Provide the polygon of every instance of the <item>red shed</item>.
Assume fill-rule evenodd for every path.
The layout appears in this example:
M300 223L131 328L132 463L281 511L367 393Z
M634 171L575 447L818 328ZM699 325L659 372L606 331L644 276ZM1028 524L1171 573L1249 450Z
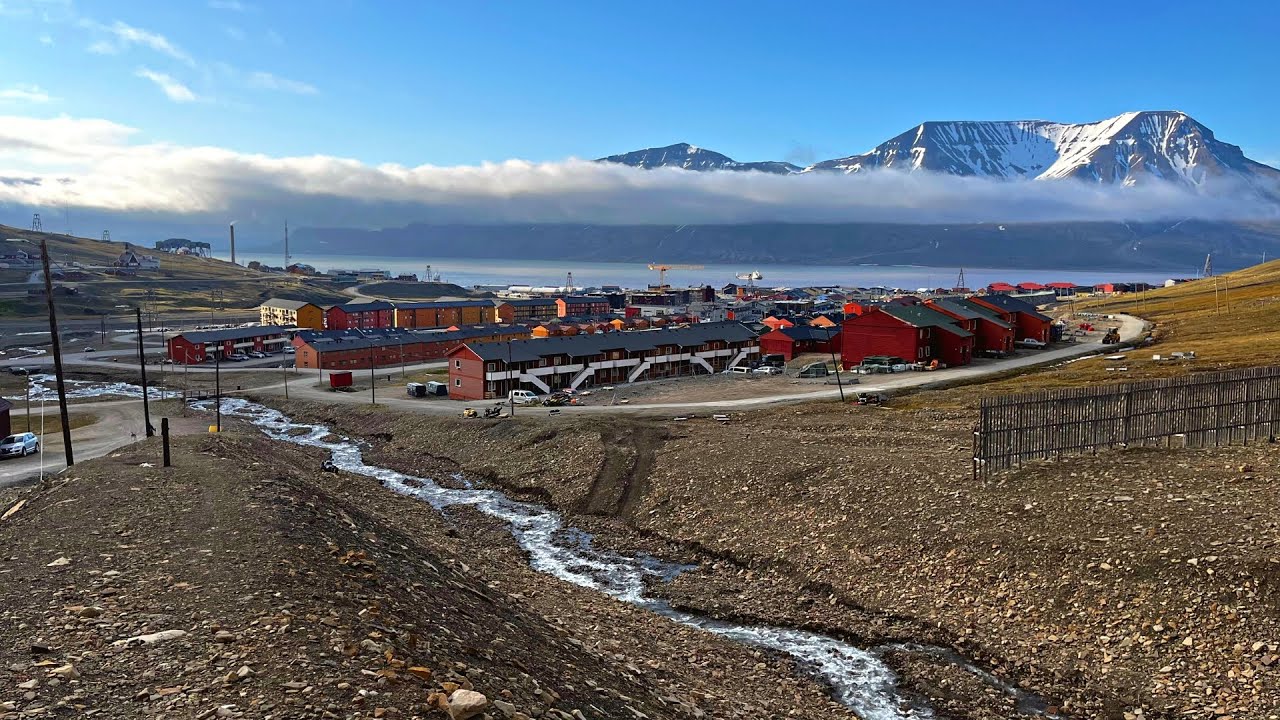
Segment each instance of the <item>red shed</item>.
M353 375L351 371L331 371L329 377L331 388L348 387L353 386Z
M801 354L819 352L830 352L833 347L839 348L840 336L840 329L836 327L819 327L804 325L798 325L791 327L783 327L763 335L759 339L761 354L781 354L788 362Z

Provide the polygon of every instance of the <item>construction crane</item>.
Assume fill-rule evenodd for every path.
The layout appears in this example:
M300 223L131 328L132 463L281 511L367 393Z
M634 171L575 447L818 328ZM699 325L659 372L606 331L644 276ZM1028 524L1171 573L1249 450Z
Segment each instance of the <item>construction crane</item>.
M648 270L659 272L659 283L657 287L661 289L665 289L669 287L666 282L665 277L667 271L672 270L697 270L704 269L704 265L686 264L670 264L648 263Z

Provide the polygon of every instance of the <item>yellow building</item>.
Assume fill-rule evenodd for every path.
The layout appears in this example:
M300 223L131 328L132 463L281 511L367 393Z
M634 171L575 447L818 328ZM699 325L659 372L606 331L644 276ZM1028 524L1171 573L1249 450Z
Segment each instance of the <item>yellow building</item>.
M291 326L315 330L323 330L325 326L325 314L322 308L312 303L302 301L271 299L259 306L260 318L260 325Z

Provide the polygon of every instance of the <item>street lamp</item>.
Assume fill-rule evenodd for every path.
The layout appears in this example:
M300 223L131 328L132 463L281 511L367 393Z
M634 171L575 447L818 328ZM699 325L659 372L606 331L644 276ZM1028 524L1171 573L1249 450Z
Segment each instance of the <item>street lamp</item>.
M842 403L845 401L845 397L840 373L842 368L839 360L837 359L834 346L831 342L832 336L832 326L828 326L825 330L827 337L829 349L831 354L836 375L839 392Z

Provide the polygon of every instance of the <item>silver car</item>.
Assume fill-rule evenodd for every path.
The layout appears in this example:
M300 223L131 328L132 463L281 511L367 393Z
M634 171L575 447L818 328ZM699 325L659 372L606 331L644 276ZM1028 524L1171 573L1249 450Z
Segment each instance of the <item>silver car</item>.
M0 457L24 456L40 452L40 444L38 436L30 432L8 435L0 443Z

